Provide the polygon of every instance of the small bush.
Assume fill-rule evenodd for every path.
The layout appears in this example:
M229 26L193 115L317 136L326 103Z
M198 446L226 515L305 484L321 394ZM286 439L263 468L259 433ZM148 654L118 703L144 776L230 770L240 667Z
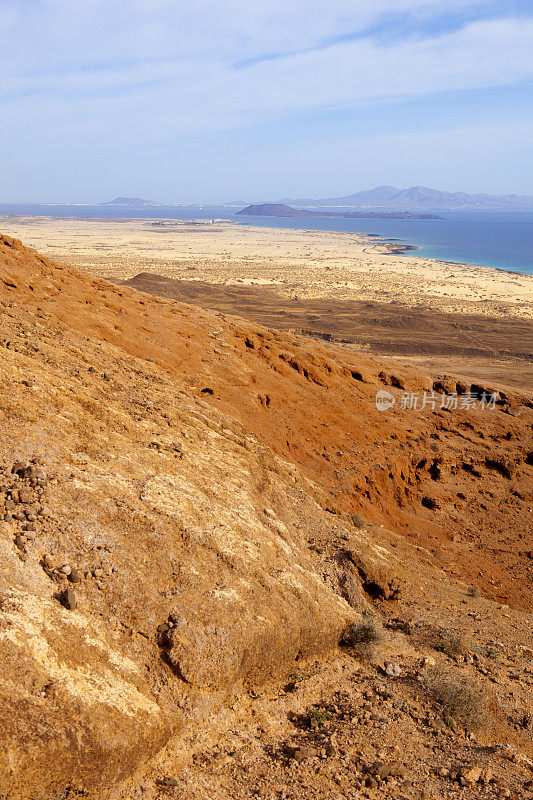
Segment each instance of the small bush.
M383 625L390 630L403 632L407 635L412 635L413 631L413 626L410 621L399 618L389 618Z
M474 586L470 586L468 589L468 595L471 597L479 597L480 593L478 587Z
M331 721L332 715L326 708L320 707L309 707L306 711L310 726L314 723L322 725L326 722Z
M439 637L439 641L435 644L434 649L449 656L467 655L471 650L471 643L463 634L447 631L441 631Z
M362 623L353 623L344 632L341 640L341 644L353 648L354 652L361 656L369 658L372 654L374 646L380 643L383 637L382 632L374 620L368 619Z
M367 523L365 519L360 515L358 513L354 513L352 514L351 515L351 519L354 526L358 528L362 528L366 527Z
M467 684L449 676L443 676L433 673L426 680L426 687L435 702L441 707L443 719L447 722L457 723L471 730L477 729L482 726L484 722L483 699L479 693Z

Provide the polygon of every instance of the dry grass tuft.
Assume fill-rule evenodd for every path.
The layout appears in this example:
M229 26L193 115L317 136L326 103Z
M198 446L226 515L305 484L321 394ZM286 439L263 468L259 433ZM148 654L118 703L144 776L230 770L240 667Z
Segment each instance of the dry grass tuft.
M464 634L452 631L444 630L439 632L438 641L434 644L434 649L448 656L463 656L472 652L472 642Z
M426 679L426 688L433 699L441 708L444 721L448 724L459 724L470 730L477 730L485 724L485 703L483 697L477 690L466 683L454 677L441 674L433 671Z
M374 620L370 619L360 623L352 623L344 632L341 639L341 645L351 647L355 654L361 657L371 658L374 648L383 640L383 634L381 629Z
M361 529L366 527L367 523L365 519L360 515L357 513L352 513L350 516L352 522L355 527Z

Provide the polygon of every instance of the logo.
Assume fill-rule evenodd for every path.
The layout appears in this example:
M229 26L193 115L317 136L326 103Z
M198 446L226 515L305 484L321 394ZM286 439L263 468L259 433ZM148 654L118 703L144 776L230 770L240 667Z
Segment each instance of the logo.
M378 411L386 411L392 408L396 402L395 398L392 394L385 390L379 390L376 395L375 402L376 407Z

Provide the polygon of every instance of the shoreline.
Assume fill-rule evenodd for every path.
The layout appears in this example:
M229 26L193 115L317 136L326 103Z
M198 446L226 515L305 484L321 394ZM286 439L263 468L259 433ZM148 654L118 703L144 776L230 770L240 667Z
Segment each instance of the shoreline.
M9 222L16 220L21 224L25 224L23 220L28 220L75 221L102 223L115 223L144 222L161 225L167 224L171 227L174 223L182 226L191 225L200 226L204 224L234 224L252 228L257 227L245 222L236 222L231 219L211 220L175 218L143 217L89 217L40 215L36 216L24 215L0 215L0 226L4 221ZM395 239L375 233L365 233L325 229L318 231L311 229L291 228L272 226L260 226L260 228L272 229L281 231L302 232L306 231L310 233L319 232L337 234L344 234L369 238L373 242L384 244L392 243ZM478 263L474 264L467 262L439 259L421 255L420 258L443 264L469 268L469 267L498 270L510 275L517 274L530 277L532 273L500 267ZM404 255L424 248L419 245L406 244L396 246L389 254Z
M402 244L380 234L263 226L221 221L125 217L103 218L12 216L0 216L0 231L18 239L49 257L114 281L127 280L144 271L180 280L199 280L215 285L270 286L285 297L297 296L303 299L364 300L394 303L399 307L432 307L443 312L533 319L533 276L512 270L433 259L420 255L416 245Z
M434 261L438 261L444 264L452 264L460 266L473 267L481 267L491 269L500 270L511 274L518 273L522 275L529 276L533 275L533 263L529 266L530 272L526 271L526 268L517 267L515 268L498 266L491 263L482 263L481 260L472 260L470 261L439 258L429 255L421 255L419 257ZM335 229L295 228L288 228L284 226L274 226L266 225L260 227L274 227L278 230L305 230L312 232L320 231L334 233L353 233L356 235L366 236L378 240L390 241L395 237L390 237L384 234L346 231L342 231ZM405 251L414 250L431 250L431 246L426 244L410 244L405 246ZM248 225L252 224L245 222L238 224ZM399 256L402 253L398 252Z
M279 230L306 230L312 232L346 233L385 240L393 240L418 248L420 257L453 264L487 268L525 275L533 275L533 247L527 223L533 228L533 212L509 212L496 210L480 212L441 211L444 216L434 224L434 220L375 220L378 230L369 224L371 220L348 220L349 230L342 224L345 220L335 220L341 224L327 224L325 219L317 220L306 220L305 227L300 227L301 221L275 217L250 219L227 216L231 208L198 204L160 206L142 210L124 207L116 208L113 216L114 207L97 204L0 204L0 217L14 222L24 219L106 221L115 222L156 221L163 225L175 223L200 223L206 219L246 227L267 227ZM180 216L171 216L172 211Z
M100 223L113 223L146 222L161 224L167 223L171 225L176 223L182 226L191 225L200 226L204 224L236 224L248 227L257 227L247 223L235 222L231 219L211 220L175 218L143 217L88 217L39 215L34 217L30 216L0 215L0 225L5 221L28 219L34 220L45 219L53 221L78 221ZM438 263L460 267L470 267L496 270L511 275L518 274L529 278L533 273L485 264L434 258L427 256L419 255L420 258ZM385 244L392 243L393 239L380 234L330 230L322 230L280 227L272 226L273 230L313 233L317 232L352 235L368 238L375 242ZM404 255L412 251L421 250L424 246L407 244L398 246L389 253L396 255ZM269 229L271 226L259 226Z

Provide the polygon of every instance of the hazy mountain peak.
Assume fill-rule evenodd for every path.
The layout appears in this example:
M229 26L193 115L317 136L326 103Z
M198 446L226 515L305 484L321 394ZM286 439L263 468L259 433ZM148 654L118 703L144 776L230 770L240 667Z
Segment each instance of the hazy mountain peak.
M464 192L448 192L424 186L417 185L402 189L387 185L383 185L372 189L360 191L350 195L340 197L314 200L294 200L290 202L301 205L316 206L327 206L383 208L394 210L434 210L438 209L461 210L533 210L533 197L512 194L508 195L468 194Z
M113 200L103 204L106 205L112 205L133 206L137 207L157 205L153 201L147 200L137 197L133 198L129 197L118 197Z

